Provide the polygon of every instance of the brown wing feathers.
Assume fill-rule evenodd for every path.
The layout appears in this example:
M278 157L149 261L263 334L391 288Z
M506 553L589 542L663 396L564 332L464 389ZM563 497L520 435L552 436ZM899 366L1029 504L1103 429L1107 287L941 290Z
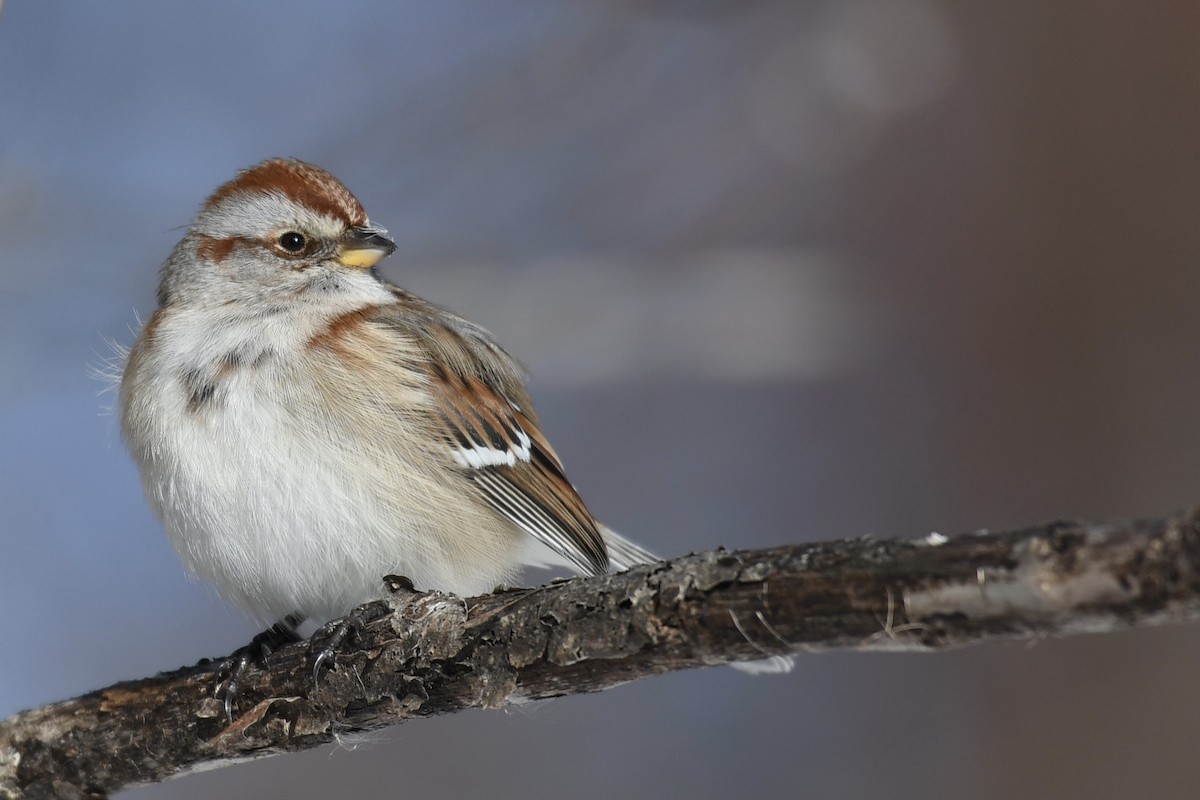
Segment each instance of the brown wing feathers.
M528 418L513 409L510 403L477 379L465 379L439 384L446 389L437 393L452 457L481 490L485 498L497 511L568 559L584 573L603 573L607 571L608 559L596 524L576 492L566 479L555 457L544 446L544 438Z
M597 524L565 476L556 455L541 432L523 385L519 366L482 329L438 308L427 306L407 293L397 293L398 300L408 307L403 314L387 313L385 306L375 321L407 329L420 343L434 351L425 361L449 457L467 476L496 511L570 561L581 573L604 574L610 562Z

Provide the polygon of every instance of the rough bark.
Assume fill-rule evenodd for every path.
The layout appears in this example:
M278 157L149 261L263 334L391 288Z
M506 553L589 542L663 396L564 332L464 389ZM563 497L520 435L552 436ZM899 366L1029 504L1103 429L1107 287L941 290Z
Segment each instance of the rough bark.
M599 690L648 675L785 653L840 648L928 651L999 639L1027 639L1200 619L1200 509L1163 519L1113 524L1061 522L1015 531L897 541L864 539L749 551L700 553L606 577L584 578L468 599L409 591L397 580L392 597L372 605L373 620L342 651L314 689L306 643L283 648L269 658L266 669L248 671L232 724L212 695L213 677L202 665L118 685L20 714L0 723L0 798L100 797L122 788L165 779L198 768L317 746L342 733L374 729L412 718Z

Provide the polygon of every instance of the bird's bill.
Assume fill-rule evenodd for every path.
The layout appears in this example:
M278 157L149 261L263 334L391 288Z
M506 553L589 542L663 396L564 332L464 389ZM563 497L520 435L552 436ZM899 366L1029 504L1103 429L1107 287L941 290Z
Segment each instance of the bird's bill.
M384 230L367 226L350 228L341 244L337 258L338 263L347 267L366 269L371 268L395 250L395 244L386 234Z

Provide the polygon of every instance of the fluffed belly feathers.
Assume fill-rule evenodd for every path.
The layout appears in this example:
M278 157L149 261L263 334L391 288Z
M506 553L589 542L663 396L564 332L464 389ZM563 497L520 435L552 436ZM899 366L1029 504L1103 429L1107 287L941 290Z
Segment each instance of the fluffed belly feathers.
M219 593L267 624L294 612L318 620L329 620L380 594L384 574L409 576L419 588L434 588L469 596L513 580L523 563L548 559L530 558L525 534L456 486L454 470L430 470L431 455L407 450L423 438L406 434L401 426L419 424L404 405L420 402L420 394L399 391L407 377L399 374L377 398L346 390L346 382L307 376L276 351L244 355L209 375L162 360L151 339L131 354L122 391L123 426L133 455L140 464L145 493L189 571L213 584Z

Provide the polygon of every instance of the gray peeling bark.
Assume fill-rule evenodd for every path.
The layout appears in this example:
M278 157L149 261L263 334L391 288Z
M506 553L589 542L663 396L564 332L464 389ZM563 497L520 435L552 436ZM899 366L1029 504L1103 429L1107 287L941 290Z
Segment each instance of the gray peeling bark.
M856 540L748 551L700 553L606 577L574 579L534 589L511 590L472 599L402 590L373 606L374 618L340 655L314 690L305 643L273 653L265 670L249 671L232 724L211 696L212 676L196 667L123 684L17 715L0 724L0 797L99 797L123 787L157 781L198 768L320 745L343 733L374 729L412 718L601 690L637 678L679 669L757 659L767 655L838 648L929 651L997 639L1024 639L1200 619L1200 510L1164 519L1116 524L1055 523L1023 530L904 541Z

